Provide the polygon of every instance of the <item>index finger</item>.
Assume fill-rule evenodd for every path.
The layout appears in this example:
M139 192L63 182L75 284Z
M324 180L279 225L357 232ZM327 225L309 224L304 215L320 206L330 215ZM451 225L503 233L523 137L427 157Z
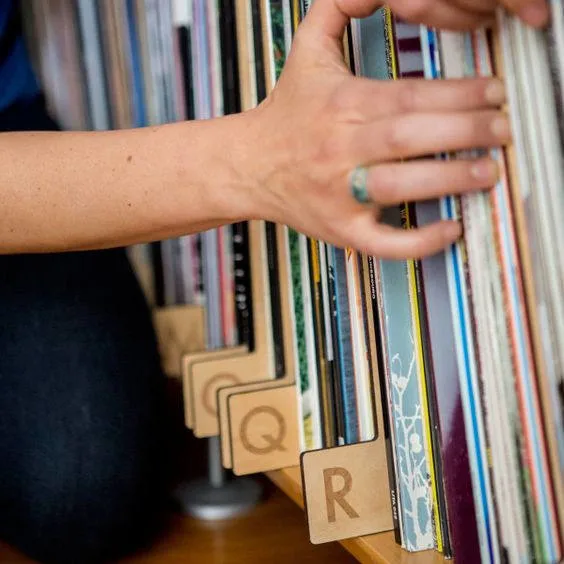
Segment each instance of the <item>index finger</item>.
M549 10L547 0L502 0L502 4L509 10L514 13L526 23L535 27L541 27L547 25L549 20Z
M465 9L486 12L495 10L497 6L502 5L506 9L515 14L526 23L535 27L541 27L547 25L549 18L549 10L547 0L498 0L496 3L491 0L455 0L455 4Z

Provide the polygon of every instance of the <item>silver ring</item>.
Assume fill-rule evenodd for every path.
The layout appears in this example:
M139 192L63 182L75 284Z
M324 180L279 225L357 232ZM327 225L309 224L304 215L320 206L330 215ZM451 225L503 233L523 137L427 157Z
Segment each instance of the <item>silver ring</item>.
M363 204L370 202L367 185L368 175L368 169L360 166L353 170L350 177L350 192L358 203Z

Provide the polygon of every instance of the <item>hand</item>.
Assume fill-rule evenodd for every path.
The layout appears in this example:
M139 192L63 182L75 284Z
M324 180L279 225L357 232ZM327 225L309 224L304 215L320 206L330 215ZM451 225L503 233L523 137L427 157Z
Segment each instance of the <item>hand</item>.
M265 102L252 112L249 132L257 149L252 158L254 184L253 195L254 216L288 225L305 234L341 247L348 246L377 257L394 259L417 258L440 251L457 239L461 233L459 224L446 222L411 230L394 229L378 222L382 208L408 201L424 200L475 190L483 190L495 185L498 173L496 165L492 160L439 162L431 157L435 153L504 145L511 137L507 117L498 109L504 101L504 87L496 78L453 81L404 80L395 82L377 81L352 76L343 61L341 45L349 14L342 13L340 7L355 3L335 0L315 0L309 14L298 31L287 64L275 89ZM368 186L371 204L362 206L352 197L349 187L350 173L359 165L369 167ZM420 159L403 163L400 159Z
M547 0L393 0L389 0L388 4L394 13L406 20L415 23L420 23L434 27L445 29L462 30L487 25L494 20L495 11L500 5L516 14L526 23L535 27L546 26L549 15ZM344 13L357 14L373 8L374 3L363 0L339 0L335 3Z

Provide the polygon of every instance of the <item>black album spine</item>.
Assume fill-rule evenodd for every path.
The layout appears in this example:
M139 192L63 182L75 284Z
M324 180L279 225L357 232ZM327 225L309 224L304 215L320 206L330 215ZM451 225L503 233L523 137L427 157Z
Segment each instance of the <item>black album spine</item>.
M336 433L339 444L347 444L347 439L346 418L344 406L344 396L342 386L342 373L340 359L340 340L339 327L338 298L336 281L335 276L335 264L333 258L334 249L328 244L326 248L325 258L327 265L329 300L329 308L331 328L331 337L333 353L332 372L332 384L336 405L335 404Z
M250 353L254 351L255 345L252 287L252 276L250 258L249 231L247 222L240 222L232 225L232 250L234 266L234 288L235 310L238 340L238 344L246 345ZM227 115L239 113L241 109L240 98L238 58L238 48L235 4L234 0L218 0L219 25L222 59L222 81L224 112Z

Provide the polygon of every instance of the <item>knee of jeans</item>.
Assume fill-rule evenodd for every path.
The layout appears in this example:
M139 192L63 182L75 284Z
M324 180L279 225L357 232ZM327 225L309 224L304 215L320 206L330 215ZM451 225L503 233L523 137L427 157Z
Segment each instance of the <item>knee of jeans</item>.
M40 562L46 564L99 564L111 561L145 546L156 532L160 506L156 503L157 491L151 491L151 485L147 483L144 489L122 484L107 484L103 487L96 481L93 486L87 479L79 484L75 476L72 486L62 483L60 488L34 492L27 499L23 499L12 524L18 530L9 530L6 540Z
M145 545L156 531L164 497L163 483L157 469L154 451L144 452L138 445L128 451L123 441L118 440L93 448L76 449L66 456L55 457L53 451L28 457L17 485L8 495L8 509L0 518L0 536L43 564L83 564L108 562Z

